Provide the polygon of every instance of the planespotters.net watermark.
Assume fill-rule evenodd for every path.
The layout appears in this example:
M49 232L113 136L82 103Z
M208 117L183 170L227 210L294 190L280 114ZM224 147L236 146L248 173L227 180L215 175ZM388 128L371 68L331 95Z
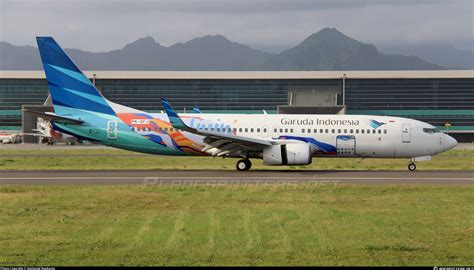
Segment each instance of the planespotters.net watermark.
M318 179L301 181L291 180L254 179L248 179L216 180L212 179L208 180L200 179L197 180L193 179L165 179L158 177L144 177L143 184L145 187L150 186L184 187L194 188L192 187L266 187L289 188L314 188L331 187L335 190L342 181L338 180L316 180Z

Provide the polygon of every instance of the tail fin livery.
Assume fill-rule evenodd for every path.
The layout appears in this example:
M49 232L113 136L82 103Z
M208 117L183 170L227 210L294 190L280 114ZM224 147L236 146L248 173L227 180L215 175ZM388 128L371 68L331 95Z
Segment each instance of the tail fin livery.
M99 93L95 87L89 80L77 67L52 37L37 37L37 41L49 89L56 114L60 115L70 111L70 109L78 109L107 114L112 115L116 115L104 97Z

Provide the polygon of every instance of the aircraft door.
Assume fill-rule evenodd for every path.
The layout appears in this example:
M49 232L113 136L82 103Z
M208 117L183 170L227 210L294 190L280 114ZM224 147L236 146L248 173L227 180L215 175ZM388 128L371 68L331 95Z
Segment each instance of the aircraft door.
M108 121L107 124L107 136L109 140L113 140L117 139L117 125L117 121Z
M407 123L406 123L402 125L402 142L405 143L410 143L411 141L411 125Z
M354 156L355 154L355 136L351 135L338 135L336 138L336 142L337 156Z

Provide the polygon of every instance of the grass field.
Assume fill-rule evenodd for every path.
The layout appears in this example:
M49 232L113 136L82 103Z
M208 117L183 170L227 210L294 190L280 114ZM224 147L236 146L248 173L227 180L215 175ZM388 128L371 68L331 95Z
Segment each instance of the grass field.
M474 265L474 187L432 186L320 186L299 185L291 186L204 187L118 186L0 186L0 265L430 265Z
M192 169L211 169L234 170L236 159L228 159L204 157L176 157L149 155L114 149L86 149L52 150L0 150L0 170L98 170L102 169L106 170L173 169L179 170ZM263 166L261 160L253 160L253 169L278 169L339 170L405 170L409 159L374 159L314 158L312 164L308 166L274 167ZM433 158L432 161L418 163L418 170L474 170L474 150L451 150Z

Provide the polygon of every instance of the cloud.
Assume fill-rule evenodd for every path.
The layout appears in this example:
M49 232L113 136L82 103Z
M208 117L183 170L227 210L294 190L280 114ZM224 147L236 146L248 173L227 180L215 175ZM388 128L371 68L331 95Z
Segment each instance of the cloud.
M148 0L120 1L104 0L100 1L88 0L0 0L0 39L21 45L26 44L34 45L34 37L38 35L53 35L63 46L97 51L101 51L119 48L138 38L150 35L163 45L170 45L208 34L221 34L233 41L265 48L273 46L280 48L296 45L309 35L324 27L336 27L344 33L359 40L376 44L386 44L446 42L456 45L463 44L473 44L473 3L469 0L442 1L438 0L289 0L164 0L154 1Z

